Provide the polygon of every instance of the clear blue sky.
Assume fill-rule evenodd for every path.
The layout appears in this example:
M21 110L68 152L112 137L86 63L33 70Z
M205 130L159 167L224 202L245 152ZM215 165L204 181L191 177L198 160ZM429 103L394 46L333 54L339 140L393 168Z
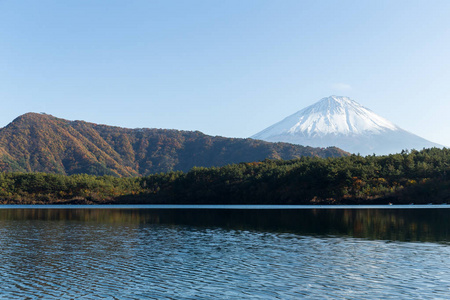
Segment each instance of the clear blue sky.
M169 1L148 1L42 0L38 1L0 0L0 126L5 126L16 117L27 112L45 112L58 117L132 128L142 127L199 130L208 134L232 137L247 137L330 94L348 96L407 130L438 143L450 145L450 1L358 1L286 1L240 0Z

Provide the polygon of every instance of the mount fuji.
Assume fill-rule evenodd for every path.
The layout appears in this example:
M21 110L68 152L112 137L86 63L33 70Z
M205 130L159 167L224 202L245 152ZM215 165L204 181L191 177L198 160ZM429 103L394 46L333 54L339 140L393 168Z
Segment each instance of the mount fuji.
M250 138L274 142L285 142L316 147L324 147L335 146L352 153L359 153L364 156L374 154L381 155L400 152L405 149L418 149L443 146L429 141L402 129L388 120L376 114L348 97L332 96L322 99L316 103L299 111L277 123L254 135Z

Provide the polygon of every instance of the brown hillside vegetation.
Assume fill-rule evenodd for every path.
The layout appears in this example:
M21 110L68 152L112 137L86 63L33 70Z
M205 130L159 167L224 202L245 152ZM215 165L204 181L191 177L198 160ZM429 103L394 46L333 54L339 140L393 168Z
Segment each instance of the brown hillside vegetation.
M341 157L349 154L333 146L327 149L307 147L283 143L271 143L258 140L207 136L200 132L158 129L131 129L102 125L80 121L71 121L58 118L46 114L28 113L17 118L8 125L0 130L0 171L40 172L64 174L78 174L83 173L97 175L134 176L179 170L186 171L195 166L207 167L228 165L234 163L260 161L266 159L291 159L304 156L315 157Z

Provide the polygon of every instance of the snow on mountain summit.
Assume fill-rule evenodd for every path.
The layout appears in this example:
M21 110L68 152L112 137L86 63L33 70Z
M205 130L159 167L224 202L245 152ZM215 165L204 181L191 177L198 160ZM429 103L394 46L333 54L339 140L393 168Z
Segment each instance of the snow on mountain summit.
M379 133L385 130L395 130L398 128L395 124L376 114L348 97L336 96L332 96L322 99L316 103L299 111L252 137L262 139L277 134L298 134L310 137L317 136L322 136L328 134L342 134L349 135L367 132Z
M385 154L399 152L403 149L421 149L425 147L441 147L435 144L403 130L388 120L371 111L350 98L341 96L331 96L322 99L316 103L297 112L277 123L256 134L251 138L275 142L286 142L317 147L336 146L350 152L365 154Z

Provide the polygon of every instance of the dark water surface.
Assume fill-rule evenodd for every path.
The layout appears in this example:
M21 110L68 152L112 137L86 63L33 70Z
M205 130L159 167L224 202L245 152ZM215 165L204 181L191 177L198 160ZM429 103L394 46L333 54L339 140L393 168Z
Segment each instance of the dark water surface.
M336 299L448 299L450 294L450 211L446 206L365 208L357 207L288 209L284 207L251 209L251 207L229 209L208 207L130 207L22 207L0 206L0 299L44 298L49 299L246 299Z

